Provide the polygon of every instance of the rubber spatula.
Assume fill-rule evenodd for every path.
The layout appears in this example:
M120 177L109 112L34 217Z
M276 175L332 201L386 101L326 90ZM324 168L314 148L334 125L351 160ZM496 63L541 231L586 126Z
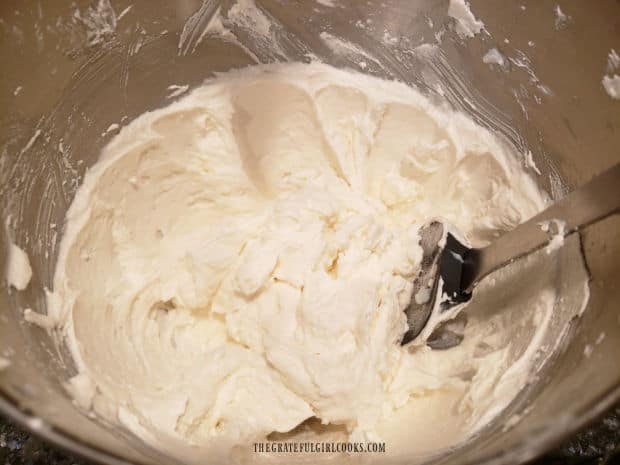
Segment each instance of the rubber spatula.
M620 162L569 194L526 222L507 232L484 248L470 248L448 231L445 225L438 221L433 221L420 229L420 244L423 250L421 269L414 282L411 303L405 311L408 325L402 341L403 345L411 342L423 331L434 312L444 312L469 300L477 284L489 274L511 263L544 247L561 246L564 238L593 223L620 212ZM447 349L460 344L463 335L453 331L448 326L434 330L426 343L434 349Z

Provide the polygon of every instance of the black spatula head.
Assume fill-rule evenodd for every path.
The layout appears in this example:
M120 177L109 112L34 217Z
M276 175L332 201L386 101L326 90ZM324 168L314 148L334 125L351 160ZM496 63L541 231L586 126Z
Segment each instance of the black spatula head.
M436 220L420 229L420 242L423 252L423 256L420 271L414 282L411 302L405 312L407 316L408 329L405 333L402 342L403 346L415 339L422 331L429 321L433 311L443 312L457 305L468 301L471 296L463 286L464 282L463 277L470 273L472 249L466 246L450 233L446 233L444 225ZM458 344L462 339L461 335L451 329L451 325L446 322L438 327L431 335L426 343L436 349L446 349Z

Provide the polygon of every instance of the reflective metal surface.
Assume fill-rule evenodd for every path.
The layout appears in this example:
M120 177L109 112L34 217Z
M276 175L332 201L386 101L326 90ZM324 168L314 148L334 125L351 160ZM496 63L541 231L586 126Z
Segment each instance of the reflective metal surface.
M488 274L513 261L549 244L556 237L560 237L562 241L558 243L559 247L563 242L563 238L573 233L584 230L593 223L603 220L620 211L620 163L589 181L586 185L579 187L537 215L513 230L506 233L486 247L467 251L464 258L466 264L463 269L459 285L455 292L459 293L470 293L475 285Z
M167 105L170 84L196 86L212 74L260 61L308 60L311 53L325 62L411 83L433 98L442 93L449 102L500 133L523 150L530 149L541 174L539 184L557 199L568 186L578 186L620 159L620 102L611 100L600 85L610 48L620 49L620 4L613 0L557 2L569 19L558 23L554 3L535 0L509 2L471 1L473 12L486 23L486 32L463 42L452 30L447 0L339 0L334 8L312 1L263 0L256 3L279 25L272 31L281 51L273 54L241 29L234 31L244 47L202 34L215 4L198 0L111 0L114 13L96 8L108 2L4 0L0 7L0 197L4 227L0 227L0 270L6 266L6 246L12 239L30 255L35 276L26 292L9 291L3 279L0 289L0 355L11 360L11 366L0 372L0 410L52 442L102 463L172 463L111 426L92 421L75 408L61 385L74 370L68 354L59 352L44 330L23 323L23 308L45 312L45 287L49 289L65 213L85 170L96 161L100 149L114 133L113 124L122 124L147 110ZM581 246L591 277L589 306L581 319L575 321L562 351L551 358L539 377L507 411L468 444L433 461L442 464L520 464L552 447L620 398L620 323L617 309L620 302L620 220L615 216L589 228L582 235ZM336 53L320 39L322 31L348 40L371 52L363 67L358 56ZM512 59L505 69L483 63L481 57L493 46ZM418 45L435 42L441 35L440 55L411 53ZM222 2L221 11L227 11L232 3ZM31 413L44 422L31 421ZM439 90L435 84L449 82Z

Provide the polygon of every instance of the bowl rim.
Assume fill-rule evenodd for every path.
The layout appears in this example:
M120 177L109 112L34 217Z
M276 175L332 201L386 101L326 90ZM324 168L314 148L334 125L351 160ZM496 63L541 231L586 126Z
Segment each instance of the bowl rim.
M510 465L526 463L542 455L557 446L604 414L615 404L620 401L620 381L598 396L587 406L570 422L564 422L557 424L551 424L526 438L514 447L498 453L492 453L480 459L463 463L462 465ZM46 422L41 426L32 422L40 417L29 413L27 408L21 407L16 400L0 387L0 414L31 434L43 440L52 446L83 459L103 465L152 465L147 462L130 460L77 437L61 428Z
M37 424L32 421L41 419L30 412L28 408L21 406L15 398L6 392L4 388L0 387L0 414L24 430L53 446L83 459L103 465L150 465L146 462L127 461L129 460L106 450L85 440L80 439L62 428L47 422Z

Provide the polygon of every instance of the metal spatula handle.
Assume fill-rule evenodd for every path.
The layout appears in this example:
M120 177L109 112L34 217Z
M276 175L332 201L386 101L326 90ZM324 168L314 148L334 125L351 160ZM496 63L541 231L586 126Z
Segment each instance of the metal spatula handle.
M571 193L531 219L504 234L487 247L479 249L471 249L466 260L468 266L464 266L461 281L461 287L466 293L470 293L474 286L485 276L510 262L548 245L551 239L550 234L540 225L557 220L564 226L564 236L569 235L593 223L620 212L620 162Z

